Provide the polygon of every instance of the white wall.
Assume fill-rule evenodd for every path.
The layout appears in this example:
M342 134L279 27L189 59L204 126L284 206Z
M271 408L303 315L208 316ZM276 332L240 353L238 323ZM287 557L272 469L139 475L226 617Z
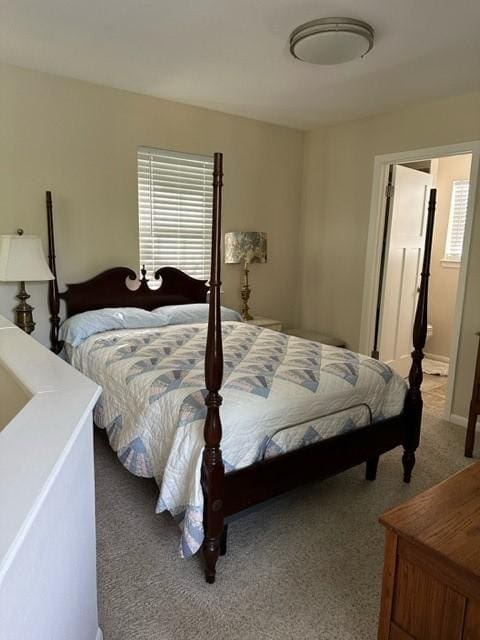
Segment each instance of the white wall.
M0 432L0 640L95 640L100 637L98 626L96 580L95 500L94 496L92 408L99 394L99 388L64 362L17 328L8 324L0 315L0 365L14 386L24 388L29 400ZM1 385L0 390L0 404L9 404L9 393L12 385Z

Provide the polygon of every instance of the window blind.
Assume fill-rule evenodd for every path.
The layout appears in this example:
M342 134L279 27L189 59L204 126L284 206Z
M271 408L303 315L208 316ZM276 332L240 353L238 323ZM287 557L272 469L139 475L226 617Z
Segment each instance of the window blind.
M445 260L461 262L462 254L469 192L469 180L454 180L452 187L452 193L445 251Z
M173 266L196 278L205 279L209 277L211 253L211 234L213 189L212 185L213 157L196 155L151 148L140 147L137 154L140 260L141 265L145 265L148 276L151 280L155 271L164 266Z

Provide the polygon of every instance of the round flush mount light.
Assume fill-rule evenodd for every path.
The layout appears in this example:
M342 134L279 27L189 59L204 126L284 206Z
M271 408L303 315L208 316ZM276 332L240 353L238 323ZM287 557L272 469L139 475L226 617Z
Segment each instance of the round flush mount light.
M362 21L350 18L333 17L314 20L299 26L290 35L290 51L293 56L302 61L322 65L330 65L344 63L365 56L373 47L375 31L369 24Z

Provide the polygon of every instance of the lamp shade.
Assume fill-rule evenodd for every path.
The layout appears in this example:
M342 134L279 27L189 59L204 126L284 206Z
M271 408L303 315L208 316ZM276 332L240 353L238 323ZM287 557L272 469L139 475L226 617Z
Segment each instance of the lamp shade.
M54 277L49 268L44 255L41 239L37 236L31 235L2 235L0 238L0 281L39 281L52 280Z
M267 234L263 232L256 232L234 231L225 233L225 250L224 257L225 263L250 263L254 262L263 263L267 262Z

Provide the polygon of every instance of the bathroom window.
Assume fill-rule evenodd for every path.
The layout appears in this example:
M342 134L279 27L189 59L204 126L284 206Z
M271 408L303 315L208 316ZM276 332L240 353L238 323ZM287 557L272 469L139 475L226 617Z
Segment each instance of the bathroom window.
M445 250L444 261L452 263L460 263L462 258L463 244L466 220L469 190L469 180L454 180L452 187L452 192Z

